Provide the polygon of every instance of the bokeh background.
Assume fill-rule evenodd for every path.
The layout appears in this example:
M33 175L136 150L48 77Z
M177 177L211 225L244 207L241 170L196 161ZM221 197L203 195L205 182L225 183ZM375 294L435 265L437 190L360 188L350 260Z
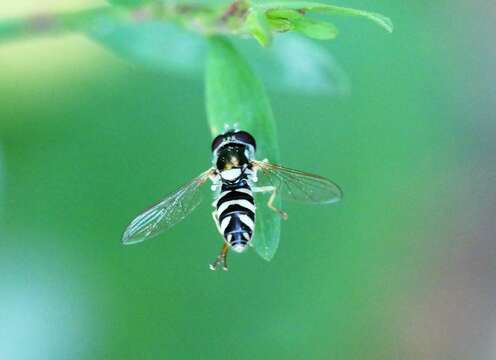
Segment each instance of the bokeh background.
M154 70L118 56L100 44L78 34L1 44L0 58L0 359L494 359L496 355L495 225L496 195L494 66L496 59L493 41L496 6L494 2L457 0L413 2L350 0L339 4L383 12L393 19L397 28L391 36L360 19L334 19L342 31L338 40L325 44L347 75L350 88L340 94L300 94L274 90L269 92L278 126L283 164L329 176L344 188L345 200L332 208L284 204L291 217L283 226L281 246L273 262L265 262L252 251L231 258L229 273L210 272L207 265L217 254L221 241L212 222L208 202L177 227L158 239L131 247L122 246L119 239L127 223L141 209L209 166L210 158L202 76ZM84 8L104 1L35 1L2 1L0 19L52 10Z

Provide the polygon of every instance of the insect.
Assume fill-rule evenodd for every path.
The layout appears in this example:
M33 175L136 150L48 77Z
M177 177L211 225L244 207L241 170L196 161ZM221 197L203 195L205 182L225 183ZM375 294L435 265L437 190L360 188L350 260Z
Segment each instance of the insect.
M283 219L287 219L287 214L273 204L277 195L300 202L325 204L340 201L342 192L337 184L323 177L284 167L271 163L266 160L261 161L255 160L256 142L253 136L246 131L228 130L212 141L213 166L209 169L164 198L131 221L124 233L122 240L124 244L138 243L158 235L175 225L189 215L200 203L202 198L200 188L211 179L214 196L212 217L224 240L221 252L210 266L213 271L222 263L223 270L227 270L227 255L230 248L239 254L245 250L252 240L256 225L256 210L254 193L267 193L269 197L266 205ZM258 174L262 175L259 182Z

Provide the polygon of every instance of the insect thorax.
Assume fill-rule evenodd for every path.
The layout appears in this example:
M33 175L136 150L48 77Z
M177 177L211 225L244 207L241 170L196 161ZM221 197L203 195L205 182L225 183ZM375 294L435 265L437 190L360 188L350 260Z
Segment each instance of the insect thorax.
M233 168L249 166L250 161L254 160L256 148L256 142L253 136L245 131L234 130L230 130L217 136L212 143L213 161L213 165L219 172Z
M213 158L214 165L219 172L236 168L242 168L248 166L253 159L253 155L248 146L242 144L232 143L227 143L227 144L218 149L219 150L214 151Z

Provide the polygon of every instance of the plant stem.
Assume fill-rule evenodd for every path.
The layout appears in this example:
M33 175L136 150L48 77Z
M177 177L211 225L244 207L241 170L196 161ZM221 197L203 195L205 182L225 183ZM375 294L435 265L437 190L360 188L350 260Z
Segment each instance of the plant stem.
M100 7L97 8L75 12L52 14L40 14L23 18L8 20L0 22L0 44L25 38L47 35L62 34L85 29L91 26L100 19L104 17L127 17L128 15L120 9L109 7Z
M39 14L27 17L0 21L0 44L26 38L50 35L55 35L88 30L95 26L104 26L107 19L118 20L137 23L149 20L163 21L172 20L176 21L188 28L195 31L206 33L217 32L212 28L222 23L217 21L218 8L198 5L178 5L173 2L158 2L148 5L143 5L135 7L125 8L109 6L104 6L86 10L72 12Z

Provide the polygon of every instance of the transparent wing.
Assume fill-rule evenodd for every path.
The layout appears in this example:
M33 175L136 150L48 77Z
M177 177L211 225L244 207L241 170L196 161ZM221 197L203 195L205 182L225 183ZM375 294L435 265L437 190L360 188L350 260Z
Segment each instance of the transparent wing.
M123 244L132 244L140 242L158 235L167 230L188 216L201 202L201 198L199 190L209 177L214 171L214 169L209 169L160 201L139 215L129 224L124 233L122 240Z
M276 187L278 192L284 199L288 199L300 202L322 204L328 204L336 202L342 198L343 194L338 185L331 181L321 176L308 173L297 170L286 168L282 166L264 161L258 161L254 160L252 163L254 167L260 170L263 175L264 179L260 178L260 184L268 184Z

